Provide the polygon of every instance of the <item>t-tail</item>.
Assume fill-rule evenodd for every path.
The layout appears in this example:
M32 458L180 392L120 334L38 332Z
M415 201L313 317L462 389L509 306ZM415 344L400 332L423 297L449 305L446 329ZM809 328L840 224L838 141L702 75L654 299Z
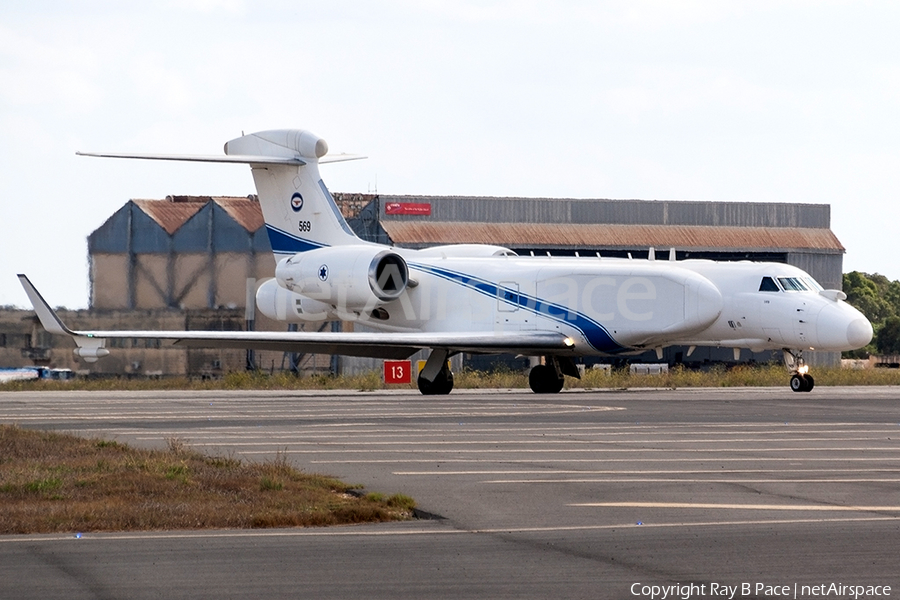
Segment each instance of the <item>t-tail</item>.
M276 259L305 251L332 246L368 244L353 233L319 175L318 164L351 160L365 157L342 154L327 157L328 145L322 138L303 130L270 130L241 136L225 143L225 155L193 155L142 153L77 153L83 155L122 158L249 164L254 178L270 242Z
M318 166L319 162L329 162L327 142L309 132L301 130L272 130L245 135L225 143L225 155L243 157L250 163L272 249L276 258L325 247L364 243L354 234L341 214L334 200L320 176ZM289 163L257 163L252 161L253 156L288 159ZM347 159L339 154L334 160Z

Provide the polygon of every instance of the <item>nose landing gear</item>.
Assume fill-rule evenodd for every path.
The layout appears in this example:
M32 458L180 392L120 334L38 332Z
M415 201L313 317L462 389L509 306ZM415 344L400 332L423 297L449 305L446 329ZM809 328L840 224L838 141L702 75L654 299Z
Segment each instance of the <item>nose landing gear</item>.
M795 373L791 376L790 383L791 391L800 392L808 392L812 390L814 386L814 380L811 375L799 373Z
M814 388L815 382L813 377L808 372L810 367L804 363L802 356L802 350L795 350L783 349L783 354L785 365L792 373L790 380L790 386L792 391L797 392L809 392Z

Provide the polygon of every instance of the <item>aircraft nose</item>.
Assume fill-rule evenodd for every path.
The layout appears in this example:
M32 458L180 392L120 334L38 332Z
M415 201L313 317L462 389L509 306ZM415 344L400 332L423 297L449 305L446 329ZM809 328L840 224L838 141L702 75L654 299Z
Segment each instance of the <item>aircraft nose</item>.
M870 342L873 336L873 327L861 312L843 302L838 303L832 303L824 308L818 317L817 329L819 345L817 349L842 351L862 348Z
M847 339L850 345L854 348L861 348L869 344L873 336L873 329L871 324L866 318L862 317L851 321L847 328Z

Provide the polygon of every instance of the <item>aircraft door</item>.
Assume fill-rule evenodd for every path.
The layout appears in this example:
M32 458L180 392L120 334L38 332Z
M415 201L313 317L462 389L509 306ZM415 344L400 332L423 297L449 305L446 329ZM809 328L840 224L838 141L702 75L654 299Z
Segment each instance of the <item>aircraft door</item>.
M498 283L495 319L495 328L499 331L517 331L535 328L535 315L529 308L533 303L533 289L530 295L526 287L515 281L502 281Z

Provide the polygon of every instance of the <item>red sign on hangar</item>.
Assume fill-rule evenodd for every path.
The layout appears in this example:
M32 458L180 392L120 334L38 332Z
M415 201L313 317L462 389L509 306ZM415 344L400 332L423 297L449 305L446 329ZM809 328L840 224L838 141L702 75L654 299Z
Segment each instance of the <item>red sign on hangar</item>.
M390 215L410 215L431 216L431 203L390 202L385 204L385 214Z

